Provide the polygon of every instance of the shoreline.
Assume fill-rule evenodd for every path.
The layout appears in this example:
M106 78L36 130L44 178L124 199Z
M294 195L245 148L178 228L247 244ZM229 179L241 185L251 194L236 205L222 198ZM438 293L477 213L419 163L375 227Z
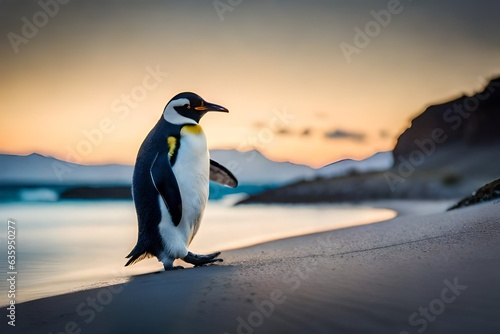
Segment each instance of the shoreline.
M394 210L380 209L356 205L324 205L292 206L278 205L228 208L224 205L212 203L205 218L205 223L189 249L198 254L232 250L256 245L275 240L353 226L377 222L392 218L395 214ZM65 256L56 259L58 265L52 268L52 271L36 270L30 271L27 265L31 259L23 256L21 272L23 279L18 287L20 292L17 296L18 303L124 282L133 276L164 270L156 259L149 259L131 267L123 268L123 257L130 249L126 246L136 238L133 233L136 233L136 224L127 224L128 232L114 230L114 234L125 236L112 242L116 248L102 248L108 252L101 254L94 252L99 257L90 263L88 255L73 251L74 257ZM114 226L112 220L109 225L103 226L96 222L99 217L115 210L124 218L128 208L123 205L108 207L108 203L102 203L100 210L93 211L93 215L86 218L96 229L109 230L109 226ZM50 216L56 221L63 221L70 210L66 208L59 214ZM28 226L23 229L25 237L32 241L38 238ZM23 216L19 213L14 213L22 221L30 221L30 215ZM7 304L8 300L6 295L0 297L0 306ZM59 204L45 208L51 212L60 209ZM193 266L178 260L176 264L191 268ZM106 241L103 237L93 242L95 246ZM43 221L48 227L50 220L46 212ZM35 244L28 244L26 246L36 250ZM38 268L39 264L33 261L32 267ZM92 208L92 203L85 203L88 209ZM58 224L61 228L66 228L66 224ZM107 233L108 239L113 237L112 233ZM59 251L64 253L66 249L59 247ZM80 265L74 265L81 261L86 261ZM4 283L0 283L0 287L4 290ZM309 218L311 223L303 224ZM58 228L53 228L53 236ZM44 261L53 261L49 257ZM80 226L87 226L84 221ZM70 251L73 245L68 244ZM10 207L4 211L11 211ZM50 246L51 242L45 242ZM270 221L275 223L270 225Z
M440 211L441 207L445 207L447 205L436 205L436 201L418 200L375 200L373 201L365 201L354 203L349 202L341 203L319 203L317 204L309 203L297 205L312 206L321 206L330 207L331 205L339 207L370 208L392 210L396 214L393 218L378 220L372 222L355 225L348 225L332 229L318 231L296 235L292 235L245 245L238 247L219 250L224 254L230 252L234 252L278 241L318 234L359 226L381 223L387 221L403 216L414 214L415 210L410 208L409 203L427 207L422 214L427 214ZM123 274L115 277L93 280L87 278L85 283L68 291L21 301L17 304L32 302L42 299L53 298L89 290L103 288L114 285L126 284L128 280L142 276L160 273L164 270L150 271L139 270L130 274L122 273ZM193 266L178 259L176 264L184 266L187 269L191 269ZM7 307L9 304L1 304L0 307ZM257 203L249 205L263 205Z
M409 199L397 200L386 199L388 200L361 201L359 205L366 205L375 208L380 208L392 210L396 212L396 217L392 218L394 219L406 216L418 216L431 214L435 213L444 212L451 206L461 200L458 198L456 199L425 200L416 199L416 200Z
M274 241L245 248L224 252L224 263L220 265L133 277L128 283L35 300L18 305L18 333L64 332L65 328L84 333L118 333L130 331L195 333L201 331L210 333L291 332L306 332L325 333L333 331L352 333L367 331L376 333L399 332L415 333L425 325L428 333L450 332L463 333L473 331L494 334L500 327L495 311L499 304L500 291L494 288L500 276L500 201L494 201L458 210L422 215L402 215L387 221ZM437 312L430 315L436 320L427 320L418 313L421 306ZM455 287L457 294L441 292L450 287ZM414 322L408 322L415 312Z

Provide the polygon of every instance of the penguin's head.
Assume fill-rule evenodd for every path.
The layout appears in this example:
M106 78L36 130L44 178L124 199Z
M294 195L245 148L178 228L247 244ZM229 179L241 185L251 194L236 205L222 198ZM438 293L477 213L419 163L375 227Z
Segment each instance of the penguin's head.
M230 112L226 108L206 101L197 94L189 92L185 92L176 95L169 101L164 110L163 115L164 119L169 122L175 124L197 124L206 113L211 111L222 112Z

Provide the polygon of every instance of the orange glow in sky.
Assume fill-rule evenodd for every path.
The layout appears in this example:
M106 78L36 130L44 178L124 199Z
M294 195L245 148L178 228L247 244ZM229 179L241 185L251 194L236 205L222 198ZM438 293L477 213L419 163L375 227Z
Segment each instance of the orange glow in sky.
M473 1L448 4L404 3L401 12L392 16L391 21L348 61L340 46L344 42L355 45L355 29L375 20L369 11L385 10L388 1L373 1L355 4L319 1L279 3L245 2L220 16L212 4L187 1L169 3L95 2L86 3L67 3L27 43L19 44L17 53L8 38L3 38L0 47L0 152L18 154L39 153L86 164L103 163L133 163L140 144L160 116L165 105L172 96L183 91L194 91L209 101L228 107L230 114L207 114L202 120L210 148L258 149L271 159L307 164L318 167L343 158L364 158L378 151L390 150L410 119L429 105L481 89L488 78L499 73L500 51L496 18L497 4L475 7ZM3 37L12 32L22 36L23 17L31 18L40 8L37 3L29 4L8 1L1 4L0 24ZM488 31L487 35L477 25L478 16Z

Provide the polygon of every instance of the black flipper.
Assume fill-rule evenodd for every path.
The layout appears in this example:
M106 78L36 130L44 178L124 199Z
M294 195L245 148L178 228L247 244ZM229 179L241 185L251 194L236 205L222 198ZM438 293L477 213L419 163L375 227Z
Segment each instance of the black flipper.
M233 188L237 187L238 182L235 176L226 168L215 161L210 159L210 180L223 185Z
M175 226L178 226L182 217L182 202L179 187L171 166L170 163L168 150L158 153L154 160L150 170L151 178L156 189L161 196L170 213L173 222Z

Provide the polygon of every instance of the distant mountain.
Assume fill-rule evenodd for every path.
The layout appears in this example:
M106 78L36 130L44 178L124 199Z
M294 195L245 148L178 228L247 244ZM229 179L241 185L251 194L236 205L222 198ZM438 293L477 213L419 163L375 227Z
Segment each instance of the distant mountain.
M240 152L236 150L212 150L210 153L211 158L225 166L232 171L234 175L238 178L240 184L269 185L277 185L287 183L301 179L313 177L316 170L308 166L286 162L278 162L270 160L257 150L253 150L245 152Z
M286 162L280 162L272 161L256 150L241 152L234 150L210 150L211 158L229 168L238 179L240 184L251 185L279 185L299 180L320 177L330 177L348 174L352 171L361 172L383 170L389 168L392 163L392 152L377 153L367 159L358 161L349 159L336 162L319 169L315 169L308 166ZM69 163L55 158L44 156L34 153L26 156L8 155L0 155L0 184L7 185L77 185L96 186L119 185L130 185L134 166L117 164L97 165L81 165Z
M93 186L130 185L133 172L133 166L116 164L100 165L79 165L34 153L26 156L8 155L0 155L0 185L80 185ZM279 185L313 175L315 170L311 167L285 162L276 162L268 159L256 150L245 152L241 152L234 150L214 150L210 152L212 158L230 169L239 180L239 184L254 185Z
M95 165L89 166L74 164L63 161L50 157L43 156L39 154L34 153L26 156L8 155L0 155L0 185L75 185L79 184L92 185L127 185L131 183L133 167L131 166L115 164L103 165Z
M101 199L110 198L121 199L130 198L130 187L133 171L133 166L116 164L87 166L69 163L64 161L34 153L26 156L6 155L0 155L0 200L53 201L60 199ZM390 152L378 153L367 159L359 161L351 160L345 160L331 164L320 169L314 169L308 166L286 162L278 162L268 159L258 151L254 150L243 152L235 150L211 150L211 158L222 164L232 171L239 181L239 186L235 189L224 187L214 183L210 183L210 199L220 199L228 195L240 193L250 195L298 181L349 174L351 171L362 172L386 169L392 162Z
M116 164L87 166L75 164L34 153L26 156L8 155L0 155L0 201L56 201L60 199L103 199L108 198L121 199L130 198L130 187L133 171L133 166ZM238 193L253 194L313 175L314 171L311 167L284 162L275 162L266 158L259 151L240 152L233 150L211 150L211 157L231 170L239 180L239 187L234 189L210 183L210 199L220 199L228 195Z
M363 160L358 160L346 159L330 164L319 169L315 172L315 176L325 178L341 176L355 172L356 173L361 173L386 170L392 167L393 163L393 156L391 151L386 152L379 152Z

